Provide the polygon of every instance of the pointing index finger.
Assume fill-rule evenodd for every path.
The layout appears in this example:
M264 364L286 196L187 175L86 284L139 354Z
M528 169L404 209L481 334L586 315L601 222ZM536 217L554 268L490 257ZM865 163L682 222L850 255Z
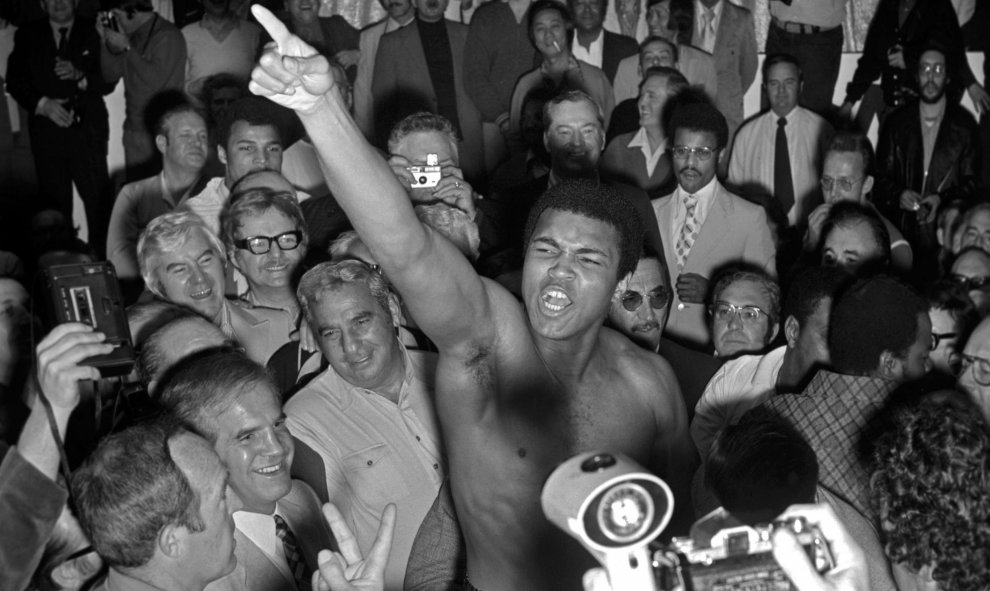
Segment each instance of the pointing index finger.
M287 28L271 11L259 4L253 4L250 9L258 22L275 42L279 48L279 52L282 53L286 42L290 38L291 34Z

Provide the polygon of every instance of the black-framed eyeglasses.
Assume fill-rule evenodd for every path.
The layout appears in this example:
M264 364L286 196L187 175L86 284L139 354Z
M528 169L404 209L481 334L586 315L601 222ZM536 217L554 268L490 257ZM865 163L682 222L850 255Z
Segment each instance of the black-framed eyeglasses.
M254 254L267 254L271 249L272 242L276 242L282 251L295 250L301 244L302 238L302 232L298 230L293 230L272 237L266 236L253 236L233 241L235 247L249 251Z
M744 324L753 324L759 321L761 316L766 316L769 320L769 315L763 310L757 306L737 306L728 302L719 300L709 307L709 312L716 320L728 321L733 316L737 315Z
M660 310L666 307L669 303L670 295L666 288L662 287L658 287L645 295L640 292L633 290L627 290L621 293L620 298L621 303L624 309L630 312L634 312L642 306L644 299L648 299L650 307L655 310Z
M931 348L932 352L937 349L942 340L958 338L959 334L955 332L939 333L932 332Z
M671 150L673 157L680 160L686 160L690 155L695 154L700 161L708 161L718 149L704 146L702 147L690 147L681 145L679 146L674 146Z
M967 371L972 366L974 379L980 386L990 386L990 360L980 357L963 354L961 355L962 363L962 372Z
M985 287L990 287L990 277L967 277L957 274L953 274L949 277L951 281L965 290L968 291L981 289Z
M855 187L855 185L866 179L866 176L855 179L841 178L834 179L830 177L822 177L820 180L820 184L824 192L830 192L836 184L842 191L849 192Z

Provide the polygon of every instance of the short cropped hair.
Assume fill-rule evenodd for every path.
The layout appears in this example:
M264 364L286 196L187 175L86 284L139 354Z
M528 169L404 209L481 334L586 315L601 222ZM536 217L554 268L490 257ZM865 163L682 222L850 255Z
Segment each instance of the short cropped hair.
M864 174L871 175L875 158L875 152L872 144L867 136L861 132L845 131L838 131L832 138L829 143L826 150L826 155L831 152L844 153L858 153L862 156Z
M769 318L769 334L773 334L773 329L780 320L780 288L776 281L763 271L756 268L732 268L718 276L711 293L712 302L719 300L723 291L734 284L742 282L751 282L757 284L767 296L769 303L769 309L765 310Z
M728 128L726 120L720 111L708 102L689 102L679 105L672 111L669 124L671 129L670 138L676 137L677 132L682 129L697 132L712 134L716 139L718 149L724 149L728 142Z
M138 302L127 307L126 312L131 333L133 344L136 350L140 351L147 339L165 325L177 318L200 317L199 315L185 307L161 299L155 298L142 302Z
M649 45L656 43L662 43L666 45L671 49L675 64L679 61L680 51L676 44L665 38L656 35L652 35L645 38L639 45L639 53L642 54Z
M839 373L854 375L868 375L879 367L881 356L887 350L902 359L918 337L919 326L918 317L928 312L928 303L907 284L891 276L880 275L858 281L844 293L833 305L830 318L828 343L832 364Z
M870 206L851 201L841 201L832 205L828 215L822 226L820 247L824 248L825 241L834 229L841 227L847 229L860 225L865 225L868 229L874 244L880 252L879 258L865 263L858 274L863 275L884 271L889 267L891 258L891 250L889 234L883 221L879 214Z
M779 419L738 423L724 428L714 440L705 469L705 483L725 509L732 515L750 525L770 522L792 504L814 502L819 469L816 454L804 438L790 425Z
M534 22L539 13L546 11L554 11L558 13L564 22L566 33L565 42L569 47L571 43L571 33L574 27L574 23L572 15L567 5L556 0L536 0L531 4L527 13L526 31L531 44L535 47L535 39L533 31Z
M274 114L273 109L268 100L255 96L244 96L233 103L226 109L217 127L217 144L227 150L232 128L236 122L242 121L251 126L269 126L274 129L280 142L284 142L283 132Z
M205 326L209 325L220 332L219 328L200 315L183 308L185 313L162 324L147 337L140 349L137 361L137 368L139 379L147 386L162 377L165 372L169 369L166 365L174 356L164 349L166 335L189 323L201 323Z
M802 67L798 59L793 55L785 53L778 53L767 56L762 66L762 77L763 83L765 86L770 69L774 66L780 64L791 64L796 68L798 75L799 81L803 81L803 72Z
M375 271L366 263L351 258L334 262L324 262L307 271L301 279L297 291L297 298L308 322L313 322L313 308L322 298L325 292L334 291L347 284L357 284L366 286L371 294L387 315L391 315L389 304L389 287L383 276Z
M942 310L948 313L955 323L954 331L958 335L956 341L961 351L962 344L967 342L972 332L980 322L981 317L974 303L962 287L950 281L942 280L932 285L927 295L930 309Z
M647 69L644 73L638 87L641 92L644 84L651 78L658 77L665 79L665 90L668 97L676 94L682 90L689 87L689 83L682 73L675 69L661 66L656 66Z
M244 353L228 348L206 350L188 356L167 371L162 380L159 399L162 406L204 438L215 444L218 434L217 417L230 407L243 393L263 388L270 392L278 407L282 406L280 394L274 380L264 367L248 358Z
M202 110L188 102L182 102L170 107L161 114L155 122L154 135L161 135L168 138L171 122L174 117L182 114L191 113L199 116L205 123L207 119Z
M148 290L160 297L165 298L163 287L157 275L157 256L167 252L173 252L182 248L196 230L203 231L207 241L216 251L217 256L226 264L225 247L198 214L190 212L180 211L173 211L154 218L140 235L137 247L137 256L141 275Z
M220 224L221 236L226 247L226 253L234 251L235 236L245 217L260 216L273 209L282 214L291 221L295 229L302 233L302 239L298 248L302 250L300 255L305 256L309 241L306 223L302 212L295 196L287 192L274 190L266 187L254 187L233 195L222 208L220 216Z
M525 227L523 244L527 249L540 217L547 210L555 210L572 213L609 224L616 230L619 240L617 246L620 254L617 281L622 279L635 270L639 260L644 238L644 230L635 207L624 196L608 185L595 183L585 180L567 180L548 188L532 207Z
M199 496L171 456L168 442L186 430L174 419L165 415L133 426L107 437L72 477L72 487L77 507L79 522L94 548L110 567L136 568L147 564L154 555L159 533L168 525L183 526L194 532L202 531L206 527L201 518Z
M803 327L816 312L820 304L827 299L833 304L844 289L848 287L852 281L852 277L842 269L835 267L825 267L817 266L806 268L797 273L790 282L783 301L782 312L782 318L786 319L793 316L798 323Z
M453 154L457 155L458 136L451 122L446 118L437 114L424 111L408 115L394 125L389 135L387 145L390 153L395 154L401 141L410 134L420 132L433 132L443 134L451 144Z
M543 112L543 122L545 132L550 129L552 122L552 109L561 104L567 102L573 103L586 102L592 106L596 113L597 121L603 132L605 128L604 119L604 115L601 107L594 98L585 92L580 90L569 90L555 95L544 103ZM552 3L556 3L556 0L546 0Z
M894 418L893 427L876 442L873 455L874 470L870 479L871 497L884 527L885 551L892 563L902 564L916 572L927 566L933 567L932 575L939 589L958 591L985 591L990 577L990 493L990 433L980 411L967 401L961 392L955 397L940 400L924 399L920 404L904 409Z

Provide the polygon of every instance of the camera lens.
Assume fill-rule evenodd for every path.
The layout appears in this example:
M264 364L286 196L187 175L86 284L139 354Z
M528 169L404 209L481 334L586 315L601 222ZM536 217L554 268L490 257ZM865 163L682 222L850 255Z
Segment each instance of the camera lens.
M426 176L419 176L417 182L419 184L426 184L428 179L427 178Z

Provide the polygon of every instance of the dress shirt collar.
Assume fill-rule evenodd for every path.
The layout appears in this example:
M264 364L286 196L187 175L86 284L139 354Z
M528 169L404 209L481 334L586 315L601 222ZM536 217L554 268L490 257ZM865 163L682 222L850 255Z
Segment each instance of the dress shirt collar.
M647 133L644 127L640 127L638 131L627 145L628 148L640 148L646 161L646 169L649 176L651 177L659 161L666 149L667 143L667 138L662 141L655 151L651 151L648 138Z
M717 175L709 183L693 194L699 200L699 205L702 203L709 203L714 200L717 183ZM678 201L682 203L685 202L689 194L679 185L678 186L677 193Z
M699 0L695 0L696 28L698 32L701 32L704 22L703 14L708 8ZM712 25L717 33L721 16L723 9L723 5L726 0L719 0L711 9L713 13Z
M60 37L60 29L67 28L67 36L71 36L72 28L74 24L74 20L67 23L57 24L49 20L49 24L52 30L55 39L57 44Z
M278 548L274 518L274 514L280 514L276 503L276 509L273 514L269 514L246 511L237 511L233 513L233 518L236 528L240 531L268 556L275 556Z
M572 54L575 58L600 68L603 61L603 42L605 30L602 28L596 38L591 42L586 50L583 45L579 42L575 33L571 49Z

